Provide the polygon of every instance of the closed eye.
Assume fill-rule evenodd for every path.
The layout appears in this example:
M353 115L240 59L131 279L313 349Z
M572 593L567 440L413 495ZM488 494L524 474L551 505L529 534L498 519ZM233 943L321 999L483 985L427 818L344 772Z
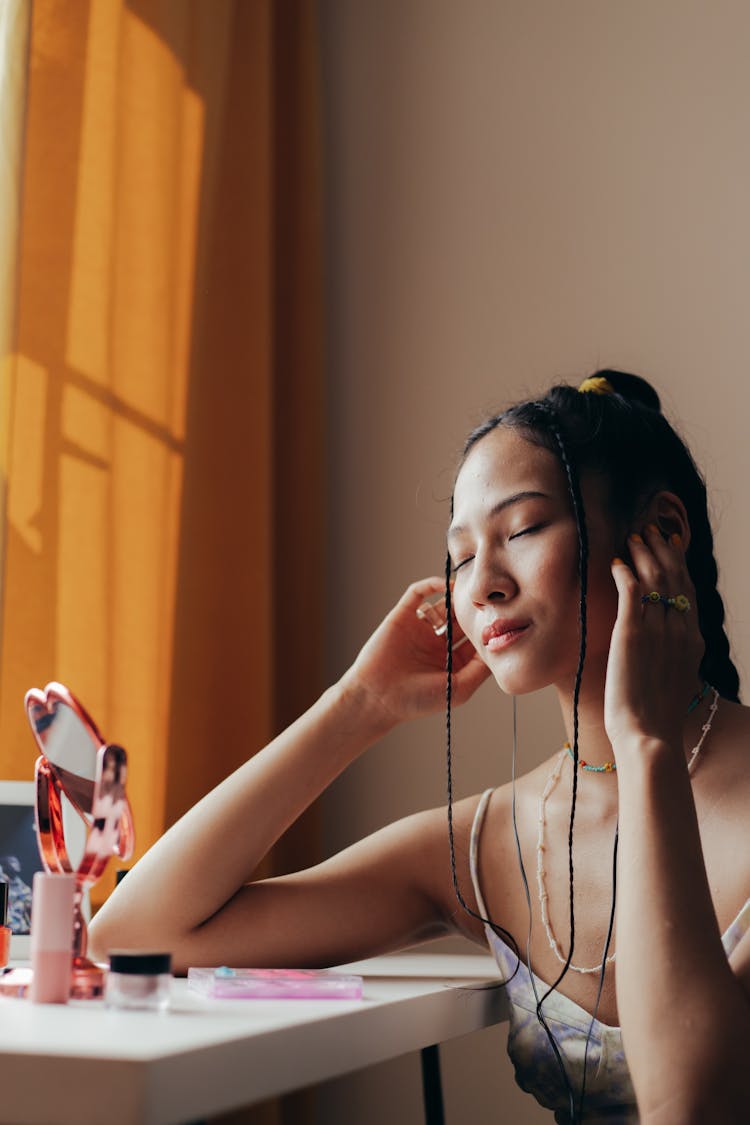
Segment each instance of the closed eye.
M473 560L474 556L469 556L454 565L452 572L455 575L458 571L464 567Z
M513 534L514 535L509 536L509 541L513 540L518 538L535 532L541 529L547 525L543 523L538 523Z

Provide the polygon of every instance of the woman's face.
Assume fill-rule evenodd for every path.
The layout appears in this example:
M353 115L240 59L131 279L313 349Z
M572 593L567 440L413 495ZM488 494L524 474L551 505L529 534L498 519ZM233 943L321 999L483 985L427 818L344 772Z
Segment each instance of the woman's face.
M447 539L455 578L453 598L456 618L504 691L519 695L552 684L571 690L578 660L579 634L578 536L564 471L555 454L530 442L516 429L499 426L474 445L460 470L454 493L454 515ZM603 679L618 599L610 568L612 556L623 551L624 529L618 534L607 513L603 481L590 476L582 481L589 540L586 680L598 670Z

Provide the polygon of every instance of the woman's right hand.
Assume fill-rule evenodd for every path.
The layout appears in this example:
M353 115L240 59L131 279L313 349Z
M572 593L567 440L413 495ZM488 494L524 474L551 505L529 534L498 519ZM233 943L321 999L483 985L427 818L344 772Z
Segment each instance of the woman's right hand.
M441 592L443 580L433 577L412 585L378 628L343 678L267 746L257 752L175 823L134 868L96 916L89 931L90 951L102 958L113 945L135 949L158 945L173 953L173 965L182 972L191 964L321 965L341 963L443 932L445 911L437 907L432 888L444 886L438 863L424 858L444 853L444 824L439 809L398 824L340 856L283 878L258 879L259 867L273 845L336 777L398 722L442 709L444 703L446 640L415 612L426 599ZM454 699L462 703L489 674L467 641L455 650ZM376 927L366 907L375 903ZM355 920L342 928L341 916Z
M422 604L444 590L444 578L431 577L412 584L363 647L354 663L342 679L342 686L353 690L387 722L399 722L439 711L445 706L446 668L446 637L435 633L431 623L416 614ZM464 635L453 616L453 680L452 703L457 706L466 701L489 675L489 670L468 640L456 647ZM444 618L444 607L439 601L434 608Z

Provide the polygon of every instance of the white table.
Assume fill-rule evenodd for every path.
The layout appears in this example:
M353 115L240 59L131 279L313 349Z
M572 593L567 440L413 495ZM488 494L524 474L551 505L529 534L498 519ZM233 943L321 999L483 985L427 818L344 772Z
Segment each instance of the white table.
M161 1125L179 1125L243 1106L502 1022L508 1013L504 992L490 983L498 979L497 967L489 956L406 954L358 962L346 968L366 976L363 1001L209 1001L189 991L185 980L174 980L170 1011L163 1013L113 1011L97 1001L64 1006L34 1005L24 1000L0 998L0 1124L5 1125Z

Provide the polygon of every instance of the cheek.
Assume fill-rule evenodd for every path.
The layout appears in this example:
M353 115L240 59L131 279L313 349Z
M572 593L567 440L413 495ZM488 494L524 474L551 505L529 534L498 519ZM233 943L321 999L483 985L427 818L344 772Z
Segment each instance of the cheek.
M533 558L529 558L525 577L528 588L538 591L540 595L554 604L573 599L577 604L579 589L578 560L577 540L574 544L567 535L545 544L545 549Z
M456 620L461 628L465 633L469 631L470 615L469 613L471 606L470 600L464 590L464 584L461 579L457 577L452 596L452 605Z

